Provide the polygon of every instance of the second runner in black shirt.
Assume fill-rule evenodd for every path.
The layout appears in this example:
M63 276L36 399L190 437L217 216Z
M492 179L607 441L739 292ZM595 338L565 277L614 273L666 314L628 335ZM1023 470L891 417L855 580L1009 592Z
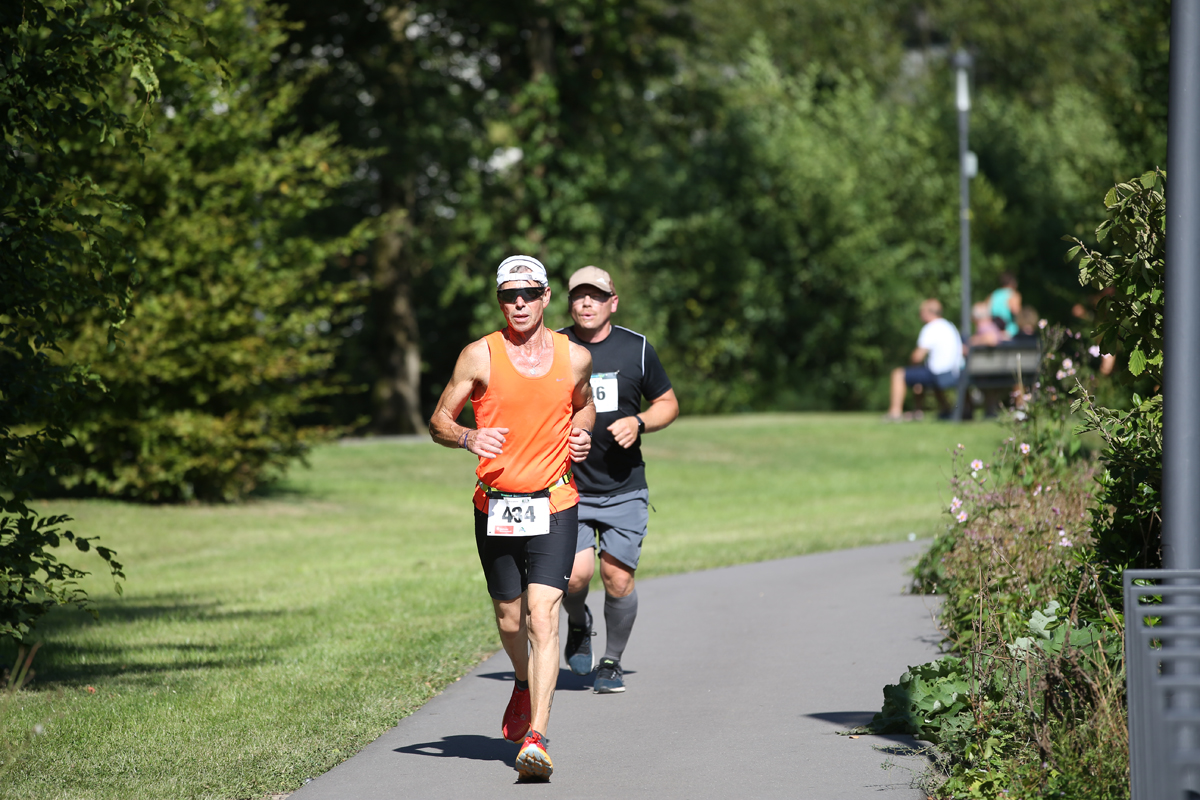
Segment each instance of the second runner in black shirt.
M589 457L573 467L579 492L579 533L575 561L563 605L568 615L566 658L572 671L588 675L595 665L591 647L593 618L586 604L589 583L594 573L598 543L601 576L605 589L606 644L592 686L598 695L625 691L621 660L638 610L634 579L648 522L648 491L640 444L642 434L666 428L678 415L678 405L671 384L655 352L643 335L610 323L620 301L608 272L588 266L573 274L568 281L570 312L575 324L562 330L570 340L588 349L593 359L591 384L597 415ZM643 399L650 403L642 412Z

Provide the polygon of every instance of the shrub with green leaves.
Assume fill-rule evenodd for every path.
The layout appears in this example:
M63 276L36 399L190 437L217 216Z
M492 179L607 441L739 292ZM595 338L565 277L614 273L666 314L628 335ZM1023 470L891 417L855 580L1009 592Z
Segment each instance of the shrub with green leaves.
M873 718L866 731L877 734L906 733L937 744L955 733L961 734L973 726L971 708L973 689L969 680L969 672L960 658L949 656L922 665L911 667L901 676L898 684L885 686L883 707Z
M329 373L347 310L364 287L324 278L329 261L362 245L379 218L365 221L344 238L313 236L306 223L350 178L363 154L341 147L329 131L303 135L288 133L304 83L298 75L283 81L273 69L288 30L279 7L252 0L219 3L209 10L201 0L177 4L200 17L221 57L218 73L169 62L157 66L162 100L151 110L156 147L141 163L115 157L93 167L100 181L138 204L145 212L146 226L126 226L122 231L137 260L122 272L136 285L118 346L107 347L99 318L93 315L64 350L71 359L88 363L107 387L112 402L96 403L73 425L72 468L59 475L62 485L142 500L235 500L285 469L326 431L301 425L301 417L339 386ZM197 62L206 56L197 42L190 53Z
M1161 566L1161 500L1163 429L1161 395L1165 277L1165 172L1156 169L1132 181L1118 184L1104 197L1109 218L1096 230L1097 241L1113 246L1108 255L1089 248L1077 240L1071 254L1079 256L1079 282L1100 291L1095 334L1100 347L1116 355L1118 380L1137 388L1130 410L1114 409L1099 405L1094 394L1081 387L1075 405L1084 417L1084 429L1098 432L1104 441L1103 464L1093 522L1099 558L1109 567L1110 596L1120 596L1120 571L1125 568L1157 568Z

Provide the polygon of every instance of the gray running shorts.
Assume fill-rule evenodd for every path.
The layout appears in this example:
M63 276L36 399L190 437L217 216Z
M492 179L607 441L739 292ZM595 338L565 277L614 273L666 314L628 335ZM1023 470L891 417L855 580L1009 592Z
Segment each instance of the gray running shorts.
M637 569L643 542L648 528L648 488L609 496L580 496L578 507L578 539L575 552L581 552L596 545L599 536L599 550L608 554L632 569Z

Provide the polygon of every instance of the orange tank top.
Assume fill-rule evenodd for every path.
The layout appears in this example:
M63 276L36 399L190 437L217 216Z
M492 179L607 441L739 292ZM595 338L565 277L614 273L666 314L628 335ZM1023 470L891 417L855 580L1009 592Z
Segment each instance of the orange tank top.
M565 335L553 332L553 363L546 374L536 378L526 377L518 372L508 357L503 332L497 331L484 338L490 349L490 374L488 386L481 398L472 400L477 427L505 427L509 429L502 454L493 459L480 458L476 473L482 483L500 492L531 493L551 487L550 507L552 514L578 504L578 495L573 476L562 486L553 486L570 471L568 441L572 427L574 380L570 361L569 340ZM486 513L487 501L483 488L477 486L474 498L475 507Z

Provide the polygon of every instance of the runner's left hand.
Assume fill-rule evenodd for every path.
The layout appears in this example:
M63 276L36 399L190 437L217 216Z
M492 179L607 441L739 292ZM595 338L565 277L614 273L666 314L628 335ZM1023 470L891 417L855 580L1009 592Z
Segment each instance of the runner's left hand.
M582 429L577 427L572 429L571 435L569 438L569 450L572 461L577 462L582 462L586 459L591 447L591 435Z
M638 425L636 417L632 416L628 416L617 420L608 426L608 431L612 433L617 444L626 449L630 448L635 442L638 436Z

